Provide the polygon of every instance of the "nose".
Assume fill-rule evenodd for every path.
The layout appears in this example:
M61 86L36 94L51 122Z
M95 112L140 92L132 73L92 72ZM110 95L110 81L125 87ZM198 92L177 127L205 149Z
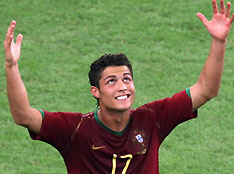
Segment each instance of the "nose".
M119 81L118 84L118 89L119 91L123 91L127 90L127 86L126 85L123 81Z

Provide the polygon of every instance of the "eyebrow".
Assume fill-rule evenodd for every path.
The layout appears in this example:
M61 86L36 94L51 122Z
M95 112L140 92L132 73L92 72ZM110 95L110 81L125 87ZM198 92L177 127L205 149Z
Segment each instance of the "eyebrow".
M113 75L109 75L111 76L107 76L104 80L108 79L109 78L115 78L117 76Z
M104 80L108 79L109 78L116 78L116 75L109 75L111 76L107 76ZM128 76L128 75L132 76L131 73L124 73L123 76Z
M123 76L127 76L128 75L132 76L131 73L124 73Z

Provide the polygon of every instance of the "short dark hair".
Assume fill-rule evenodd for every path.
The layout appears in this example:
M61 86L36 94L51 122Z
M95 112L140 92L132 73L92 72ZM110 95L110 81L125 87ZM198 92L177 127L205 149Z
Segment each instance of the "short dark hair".
M93 62L90 67L89 76L89 81L91 86L94 86L100 89L99 81L101 77L102 72L104 71L106 67L111 66L127 66L131 73L131 74L133 78L132 66L130 62L126 56L127 55L121 54L105 54L98 59ZM99 100L97 104L99 105Z
M111 66L127 66L129 69L131 73L131 74L133 78L132 66L130 62L126 56L127 55L121 54L105 54L91 64L89 74L89 81L91 86L94 86L98 88L99 90L99 81L101 77L101 73L103 72L106 67Z

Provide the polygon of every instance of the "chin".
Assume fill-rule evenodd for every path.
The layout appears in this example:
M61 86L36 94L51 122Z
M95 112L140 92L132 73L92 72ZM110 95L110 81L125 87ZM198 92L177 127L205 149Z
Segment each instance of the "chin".
M108 110L118 112L124 112L130 110L132 106L132 102L120 103L116 103L112 102L114 103L109 102L111 103L101 104L100 102L100 107L103 107L107 109L105 110Z
M131 105L127 106L121 106L123 107L119 106L121 107L116 107L115 110L121 111L123 111L121 112L126 111L131 109ZM113 107L113 109L114 109L114 108Z

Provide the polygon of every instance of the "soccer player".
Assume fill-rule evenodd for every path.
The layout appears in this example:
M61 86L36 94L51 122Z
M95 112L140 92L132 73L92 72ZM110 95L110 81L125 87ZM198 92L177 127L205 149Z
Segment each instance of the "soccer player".
M16 124L26 127L29 131L32 138L36 140L40 140L48 143L55 147L61 154L63 158L69 174L84 174L88 173L97 174L155 174L159 173L158 164L158 152L160 145L175 126L185 121L196 117L198 108L217 95L219 91L223 69L225 48L228 35L234 18L234 14L229 19L231 3L229 1L226 8L223 0L220 0L220 12L218 9L216 1L213 0L213 17L210 22L200 13L196 14L203 23L212 37L212 41L209 54L198 80L194 85L174 95L170 98L166 98L148 103L135 109L131 109L135 95L132 66L124 54L106 54L91 64L89 75L91 87L91 93L97 100L99 107L96 111L85 114L79 113L69 113L59 112L53 113L43 110L39 110L31 107L29 103L26 89L21 79L18 67L18 62L20 55L20 48L23 37L20 33L17 37L15 44L13 40L16 22L12 21L8 29L4 43L5 51L5 68L7 80L7 93L11 112Z

